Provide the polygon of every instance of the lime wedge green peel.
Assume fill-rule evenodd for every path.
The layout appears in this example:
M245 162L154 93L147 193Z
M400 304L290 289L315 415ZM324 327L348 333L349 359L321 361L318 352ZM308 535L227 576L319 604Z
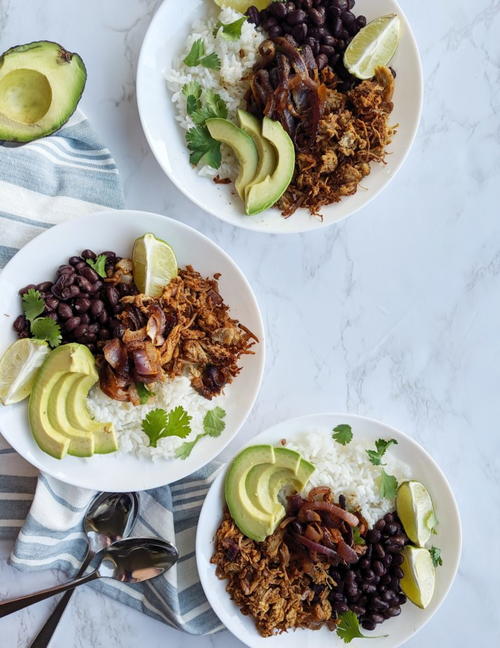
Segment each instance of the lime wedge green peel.
M400 35L400 18L395 14L390 14L374 20L361 29L351 41L344 54L344 64L347 70L354 76L360 79L368 79L374 77L376 67L387 65L392 58L398 46Z
M429 604L433 596L435 585L435 570L430 552L424 548L419 548L408 545L403 548L403 562L401 566L403 573L403 577L400 582L400 586L402 590L411 601L420 608L426 608Z
M243 14L245 13L250 6L256 6L260 10L264 9L271 4L271 0L215 0L215 4L222 8L229 7Z
M45 341L25 338L18 340L8 347L0 359L0 402L5 405L16 403L28 397L31 392L36 372L43 362L49 351L48 345Z
M411 541L420 547L424 547L430 538L434 530L436 523L436 517L432 501L428 491L422 483L417 481L408 481L401 484L398 490L396 500L396 509L405 531Z
M148 296L155 297L159 297L162 293L164 288L178 272L177 261L173 249L169 244L149 232L135 241L132 256L134 281L139 291Z

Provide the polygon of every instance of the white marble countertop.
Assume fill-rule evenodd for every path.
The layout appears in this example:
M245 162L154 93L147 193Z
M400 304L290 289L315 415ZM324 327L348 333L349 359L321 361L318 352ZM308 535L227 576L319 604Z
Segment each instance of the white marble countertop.
M451 593L433 620L406 646L481 647L500 645L500 617L495 591L500 578L497 555L490 559L499 535L500 481L500 316L499 123L500 0L444 0L432 4L402 0L422 52L425 77L425 103L421 127L413 150L398 177L376 201L344 223L311 234L278 238L231 228L195 208L166 179L149 150L140 127L135 98L135 71L139 46L159 0L92 0L64 3L54 0L0 0L0 49L42 38L58 41L82 55L90 72L82 106L115 156L123 176L127 206L167 214L195 226L230 252L250 279L264 312L268 336L267 369L259 402L233 447L263 428L284 418L319 411L351 411L379 418L411 434L429 450L447 474L458 499L464 527L464 549L461 567ZM83 588L78 591L51 646L55 648L180 648L226 648L243 645L226 632L209 638L191 638ZM44 603L0 620L0 647L27 647L53 603ZM20 574L5 563L9 546L0 543L0 590L3 597L22 593L53 583L54 574Z

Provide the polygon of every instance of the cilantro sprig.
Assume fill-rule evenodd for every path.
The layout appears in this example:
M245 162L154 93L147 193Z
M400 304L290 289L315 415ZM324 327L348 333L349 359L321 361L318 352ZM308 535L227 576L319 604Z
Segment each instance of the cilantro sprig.
M390 439L387 441L383 439L377 439L375 443L376 450L366 450L368 456L371 463L376 466L383 465L382 460L383 457L388 448L393 444L398 444L397 440L393 439Z
M149 400L149 399L156 394L148 388L146 384L140 382L136 382L135 384L137 392L138 392L139 398L141 404L146 404Z
M354 544L359 545L365 545L366 543L365 539L362 537L360 531L358 527L354 527L352 528L353 540Z
M389 499L395 499L398 487L398 483L397 478L393 476L386 473L382 467L381 474L379 484L379 490L381 497Z
M199 65L211 69L220 69L221 63L218 55L214 52L207 55L205 53L205 45L203 39L197 39L193 44L190 51L183 61L188 67L194 67Z
M102 254L97 256L96 260L90 259L91 258L86 259L86 263L102 278L106 278L106 270L105 266L107 258L108 257Z
M350 425L346 424L338 424L333 430L332 438L338 443L345 446L352 440L353 436L352 429Z
M234 41L238 40L241 36L242 26L247 19L245 15L243 17L233 22L225 24L220 21L217 22L213 32L214 37L220 35L224 40Z
M156 447L159 440L166 437L173 436L184 438L190 434L191 430L190 422L192 418L182 406L178 406L167 413L164 409L158 408L151 410L142 421L142 429L149 439L151 447Z
M203 420L203 424L204 432L197 435L193 441L183 443L176 451L176 458L187 459L191 453L195 445L204 437L209 436L214 438L219 436L225 428L225 421L223 420L226 415L225 409L217 406L206 413Z
M429 550L434 567L442 566L443 564L440 548L433 546L429 549Z
M30 323L30 330L31 334L34 338L47 341L52 348L56 347L62 342L61 327L51 317L39 317L45 309L45 303L39 291L35 289L31 289L22 295L22 303L23 313Z
M375 637L364 635L361 633L358 619L355 613L350 610L340 615L338 624L336 628L337 635L346 643L350 643L354 638L379 638L386 637L389 635L383 635Z
M196 125L187 131L186 136L187 145L190 152L190 162L194 165L201 164L210 166L215 169L219 168L221 161L220 143L212 138L205 124L207 119L215 117L226 118L228 113L227 106L223 99L210 88L203 92L200 84L194 80L183 86L182 91L186 98L187 113Z

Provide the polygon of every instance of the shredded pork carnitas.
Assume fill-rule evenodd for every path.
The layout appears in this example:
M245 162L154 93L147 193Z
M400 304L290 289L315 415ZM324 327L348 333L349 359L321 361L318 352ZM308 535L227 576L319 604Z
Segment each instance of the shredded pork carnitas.
M388 119L393 107L392 100L394 81L391 71L385 67L379 67L374 79L364 81L347 93L341 93L335 90L335 79L328 70L323 75L323 80L328 89L316 138L308 150L299 150L296 159L296 171L292 182L278 204L284 216L290 216L298 207L305 207L313 214L318 215L322 207L355 193L361 180L370 173L370 161L384 162L386 148L395 132L395 127L389 126Z
M330 566L355 563L366 547L353 543L352 527L357 525L362 536L368 528L361 515L350 513L334 502L330 489L324 486L312 489L306 500L297 495L289 498L287 517L281 523L276 531L263 542L255 542L242 534L226 510L215 537L215 551L211 561L217 566L216 573L219 578L228 580L226 589L243 614L252 617L260 634L265 637L295 628L319 629L323 624L333 631L336 625L336 617L329 600L331 588L335 584L329 572Z
M141 294L124 297L120 303L125 307L118 316L125 328L123 336L107 341L103 348L104 357L100 367L100 387L107 395L114 399L140 404L136 383L150 384L158 381L188 373L193 388L208 400L219 393L239 372L238 360L242 354L252 353L251 348L258 338L237 320L229 317L229 308L224 302L218 290L218 274L211 278L204 278L189 265L167 284L161 298L152 298Z

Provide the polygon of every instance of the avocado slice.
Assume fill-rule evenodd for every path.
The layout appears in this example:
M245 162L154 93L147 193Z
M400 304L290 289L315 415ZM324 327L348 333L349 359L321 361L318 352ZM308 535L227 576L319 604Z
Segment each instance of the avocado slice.
M85 66L79 54L69 52L56 43L48 41L38 41L9 48L0 56L0 140L27 142L49 134L59 129L69 118L77 107L85 86L87 74Z
M238 116L240 127L252 137L257 149L259 159L255 176L251 182L245 189L245 195L247 194L250 187L255 184L259 183L268 176L272 174L276 166L276 156L272 144L262 136L262 132L261 122L253 115L246 111L239 109Z
M237 157L240 167L239 173L235 181L235 186L239 196L243 199L246 186L251 183L256 174L259 161L259 158L256 146L252 137L243 130L227 119L219 118L210 118L205 122L210 134L214 139L223 143L231 147Z
M225 497L231 516L242 533L253 540L260 542L274 531L274 521L272 512L265 512L257 507L249 496L246 486L247 475L254 466L261 464L275 464L274 448L270 445L255 445L242 450L232 461L226 474L224 486Z
M295 167L295 149L291 139L279 122L264 117L262 124L262 134L275 148L277 159L277 164L273 173L265 178L260 182L249 187L246 195L245 210L248 215L257 214L275 204L286 190L292 179Z
M95 446L94 452L100 454L106 454L118 450L118 443L114 427L112 423L102 423L92 418L88 410L86 402L89 390L98 381L98 376L95 371L94 374L87 376L80 376L72 385L68 393L68 397L66 405L66 411L69 422L72 426L77 427L91 432L94 438Z
M301 492L307 484L310 478L315 471L315 466L301 457L296 471L293 476L293 478L290 482L288 475L283 471L276 471L271 477L269 483L270 498L274 501L279 501L278 498L279 493L282 488L289 483L294 487L297 492Z
M62 345L50 352L37 374L30 397L28 408L30 425L34 437L40 448L52 456L59 459L68 454L79 456L90 456L95 452L110 451L109 424L101 424L105 429L104 441L93 426L97 423L89 417L84 398L90 385L95 383L98 379L93 356L86 346L75 343ZM86 427L87 416L93 425ZM88 381L82 385L80 381L83 376Z

